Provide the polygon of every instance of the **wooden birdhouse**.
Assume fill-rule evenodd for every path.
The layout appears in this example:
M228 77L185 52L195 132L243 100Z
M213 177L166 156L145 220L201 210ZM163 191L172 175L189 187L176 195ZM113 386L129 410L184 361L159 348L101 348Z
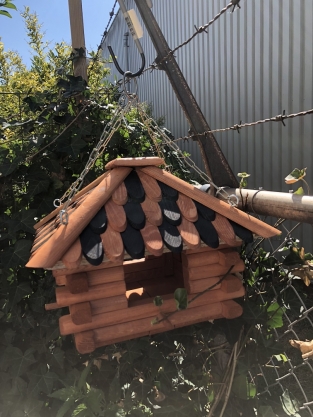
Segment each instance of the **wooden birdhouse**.
M253 233L266 238L279 233L276 229L204 192L158 167L165 163L159 158L125 158L112 161L106 165L107 171L102 177L77 194L68 207L68 224L61 224L59 213L61 208L56 210L36 225L36 237L27 267L52 269L56 282L56 303L47 305L47 309L69 307L69 314L61 317L59 324L62 335L74 334L77 350L81 353L89 353L98 347L130 339L162 332L203 321L221 318L234 318L241 315L243 309L233 300L244 295L244 290L241 280L234 274L244 270L244 265L236 249L243 241L249 242L253 240ZM173 294L176 288L185 288L191 301L187 309L177 311ZM157 307L152 300L157 296L162 296L163 304Z

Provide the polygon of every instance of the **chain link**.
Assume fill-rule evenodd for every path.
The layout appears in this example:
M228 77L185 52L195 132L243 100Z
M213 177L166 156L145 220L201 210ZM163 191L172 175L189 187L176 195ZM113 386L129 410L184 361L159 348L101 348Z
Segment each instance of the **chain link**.
M177 153L187 166L197 173L199 177L203 179L205 183L208 183L214 187L217 191L217 193L223 195L223 198L228 201L231 206L236 207L239 201L236 195L229 195L223 187L218 187L208 175L204 172L195 164L193 160L183 153L183 152L165 132L166 131L162 130L152 118L148 116L146 112L141 108L140 114L144 124L147 128L149 132L151 138L155 137L162 138L162 143L166 145L171 149Z
M113 117L109 123L107 123L101 135L98 143L94 149L92 150L86 165L80 175L76 180L69 188L60 199L54 200L54 207L60 207L63 203L66 198L66 200L60 213L60 220L62 224L68 224L68 218L67 209L74 195L79 191L83 184L84 179L97 160L103 153L111 139L114 134L120 126L124 120L125 114L130 111L130 110L133 105L135 99L136 101L136 96L128 94L127 99L124 105L120 104L115 111Z

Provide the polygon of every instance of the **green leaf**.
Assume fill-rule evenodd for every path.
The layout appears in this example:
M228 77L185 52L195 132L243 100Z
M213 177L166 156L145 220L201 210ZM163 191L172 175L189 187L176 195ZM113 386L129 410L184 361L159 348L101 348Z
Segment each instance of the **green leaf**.
M48 179L40 179L40 175L38 178L39 179L32 178L32 179L29 183L28 190L28 194L31 198L32 197L43 192L47 191L47 188L48 190L50 184L50 180Z
M74 399L70 399L64 403L58 411L56 417L62 417L75 405L75 401Z
M64 402L72 400L74 401L78 398L80 397L80 392L76 387L72 386L63 388L60 389L55 391L51 394L49 394L49 397L58 399L64 401Z
M244 304L243 319L247 322L252 325L261 324L265 324L267 320L267 315L266 306L264 305L259 305L258 303L247 300Z
M292 247L291 246L289 255L284 259L283 264L289 266L300 264L302 264L301 265L305 263L304 255L304 251L302 247L301 249L294 247Z
M246 178L250 177L250 174L249 174L245 172L241 172L243 173L239 173L236 175L240 178Z
M4 338L7 344L11 344L16 334L16 330L15 332L13 329L10 329L6 330L4 334Z
M5 353L9 364L11 376L17 377L23 375L33 363L37 362L36 361L33 354L34 350L31 348L27 350L23 353L19 348L15 347L8 347Z
M22 401L19 405L19 410L14 411L14 413L10 416L13 417L40 417L42 416L41 412L44 404L43 402L33 398L27 398L26 401Z
M86 142L77 135L76 136L67 138L62 141L63 142L58 144L58 150L65 153L70 155L74 158L76 159L79 155L80 151L86 146Z
M248 382L247 376L243 375L239 375L234 378L232 387L232 391L235 395L241 399L245 400L253 398L256 396L256 386L253 384Z
M17 7L10 1L6 1L4 5L1 6L7 8L8 8L12 9L17 10Z
M90 410L94 413L98 414L101 410L104 403L104 392L99 389L97 389L91 388L85 396L84 400L89 410Z
M77 386L77 387L80 391L86 385L86 381L87 377L90 372L91 364L91 362L90 362L81 373Z
M50 357L51 359L51 365L55 366L58 368L59 368L63 369L64 365L64 352L63 350L59 348L55 348L51 354L50 354L48 359L50 362Z
M92 415L92 414L88 412L88 408L87 408L86 404L82 403L83 404L79 404L72 413L72 417L78 417L76 416L87 417Z
M297 195L304 195L305 193L303 187L300 187L292 194Z
M118 402L121 398L121 389L120 380L119 371L118 371L112 381L109 387L109 397L111 402L114 403Z
M153 301L155 306L159 306L158 307L162 305L164 301L162 297L160 296L156 296Z
M20 212L15 213L12 217L12 218L8 223L8 230L11 235L12 235L18 231L22 230L27 232L34 233L34 229L33 227L36 221L35 222L35 217L37 213L37 209L27 209L23 208Z
M288 361L287 357L283 354L278 354L280 355L273 355L273 357L275 357L278 362L286 362Z
M29 258L30 250L32 245L31 241L24 239L20 239L22 240L17 241L14 247L10 247L2 253L2 258L3 268L15 268L20 265L24 267Z
M260 417L277 417L277 416L274 412L272 408L273 407L267 406L260 406L258 409L258 415L260 415Z
M10 292L10 307L11 309L26 296L27 298L32 291L28 282L22 282L22 283L16 286L14 282L11 287Z
M185 406L181 405L181 406L177 405L176 407L171 405L165 406L158 408L153 411L153 416L172 417L190 417L195 416L195 412L193 404L190 404L190 401L189 404Z
M306 174L306 172L307 168L301 169L296 168L286 177L285 178L285 183L288 184L292 184L302 179L303 179Z
M275 328L279 328L283 326L283 315L285 311L285 307L280 307L278 303L276 302L270 305L267 309L268 317L267 324L270 328L274 329Z
M184 288L177 288L174 293L174 297L176 305L177 310L182 310L187 309L188 303L187 290Z
M290 391L290 394L287 388L280 397L281 402L283 410L284 410L287 415L296 417L300 417L300 415L296 412L300 411L300 404L299 401L298 401Z
M5 177L9 175L15 171L18 166L18 163L16 162L7 162L9 163L4 163L0 164L0 178L3 177ZM0 13L1 15L1 11L0 9Z
M40 365L37 369L33 370L28 374L29 378L28 393L35 397L41 392L47 393L47 395L51 393L53 388L54 382L60 378L54 372L50 372L45 365Z
M7 17L12 18L11 14L8 12L4 10L0 10L0 15L3 15Z

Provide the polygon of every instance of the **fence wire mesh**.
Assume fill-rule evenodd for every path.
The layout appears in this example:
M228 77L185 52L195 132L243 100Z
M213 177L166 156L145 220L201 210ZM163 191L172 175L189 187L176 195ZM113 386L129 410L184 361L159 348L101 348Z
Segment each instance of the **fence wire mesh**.
M274 330L276 342L282 347L282 355L273 355L266 364L259 364L256 372L250 374L252 381L256 384L259 398L272 405L287 392L289 397L292 401L291 407L296 413L288 415L299 415L303 417L313 417L313 341L310 345L309 352L305 354L291 345L290 340L311 342L313 338L313 295L312 280L310 285L305 285L302 279L294 274L292 268L288 269L282 262L280 266L282 273L278 281L274 276L269 282L264 282L261 286L256 283L251 287L251 292L259 296L263 304L277 302L284 305L283 312L283 326ZM279 239L273 238L263 242L265 250L271 256L275 255L279 262L282 261L286 252L282 251L286 245L297 245L297 240L293 237L296 229L300 224L293 225L290 221L288 225L282 220L279 225L282 235ZM259 246L260 240L256 240L249 250L251 255ZM277 406L276 411L274 404L273 408L279 417L282 413L281 407ZM258 331L262 332L261 326Z

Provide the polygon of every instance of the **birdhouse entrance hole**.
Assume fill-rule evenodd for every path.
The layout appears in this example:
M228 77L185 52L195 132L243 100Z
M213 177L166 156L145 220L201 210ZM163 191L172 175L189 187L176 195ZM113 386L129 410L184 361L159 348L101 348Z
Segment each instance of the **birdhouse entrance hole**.
M184 287L184 283L182 269L181 255L170 252L164 254L160 257L156 257L148 255L146 258L132 261L126 261L124 264L124 269L128 303L129 307L135 306L152 302L153 298L156 296L160 296L174 293L175 289Z

